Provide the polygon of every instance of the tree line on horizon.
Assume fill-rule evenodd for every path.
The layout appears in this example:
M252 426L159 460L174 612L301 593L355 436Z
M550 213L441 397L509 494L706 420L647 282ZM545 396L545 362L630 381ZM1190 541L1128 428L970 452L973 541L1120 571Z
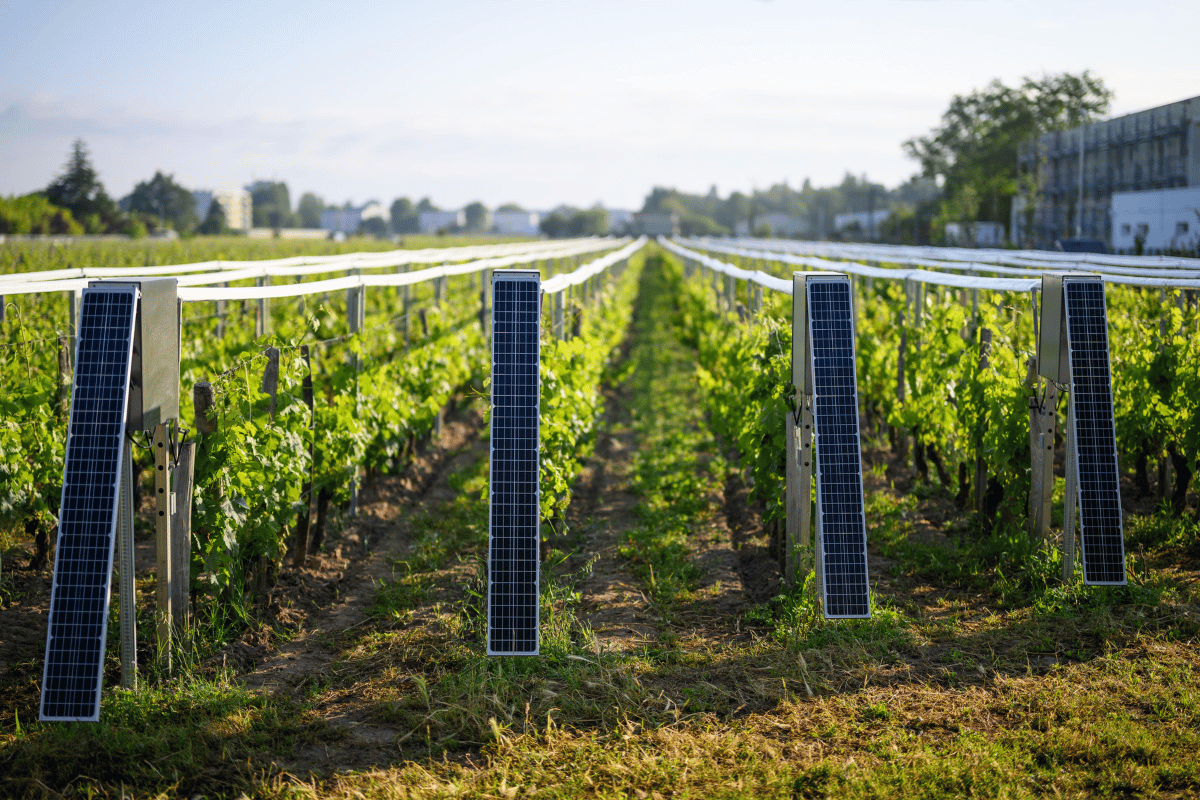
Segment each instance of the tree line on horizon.
M1018 147L1043 133L1072 127L1085 117L1106 113L1113 96L1101 79L1086 71L1025 78L1011 88L996 79L983 88L953 97L939 124L928 133L902 142L903 150L919 164L919 172L893 188L847 172L838 185L817 188L806 178L798 188L783 181L764 190L734 191L722 199L715 185L705 194L687 193L674 188L654 187L645 199L641 211L678 214L684 235L722 235L734 233L742 222L755 234L775 233L755 222L765 214L780 213L805 221L810 236L835 239L834 216L847 212L889 210L889 216L874 233L879 240L900 243L937 243L946 223L996 222L1008 226L1014 199L1023 194L1031 200L1038 189L1032 176L1018 174ZM108 196L82 140L76 140L63 171L45 189L20 197L0 198L0 233L89 234L116 233L138 237L167 227L183 235L229 233L224 212L214 201L205 220L198 219L193 194L161 170L137 185L129 195L116 202ZM258 181L250 186L254 228L319 228L323 211L354 206L332 206L314 192L304 192L293 210L289 188L284 181ZM584 209L563 205L542 217L540 230L549 237L599 235L609 232L607 213L600 206ZM381 236L417 233L420 212L440 210L428 196L417 201L402 196L391 202L386 219L365 219L359 234ZM484 233L489 209L478 200L464 207L465 224L444 232ZM516 203L505 203L495 211L524 211Z
M1064 73L1024 78L1013 87L995 79L984 88L953 97L939 124L926 134L902 142L903 150L920 165L917 173L892 189L848 172L839 185L819 188L806 179L798 189L785 182L747 194L737 191L722 199L714 185L707 194L691 194L672 188L655 187L646 200L642 211L679 214L681 232L687 235L720 235L733 233L742 221L757 235L775 233L755 221L766 213L782 213L804 221L815 238L862 238L863 230L839 234L832 226L836 214L887 209L891 213L875 233L876 239L899 244L940 243L946 223L993 222L1008 226L1015 197L1025 196L1031 214L1037 189L1035 176L1018 174L1018 147L1045 133L1077 126L1082 118L1094 118L1108 111L1113 95L1100 78L1086 71L1078 74Z

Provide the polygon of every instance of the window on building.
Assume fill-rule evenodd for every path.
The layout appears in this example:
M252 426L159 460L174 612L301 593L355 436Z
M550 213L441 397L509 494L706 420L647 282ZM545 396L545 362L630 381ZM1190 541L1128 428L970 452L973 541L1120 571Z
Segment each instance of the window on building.
M1130 224L1122 224L1120 230L1121 230L1121 234L1127 236L1131 234L1132 228Z
M1137 233L1143 236L1147 235L1149 230L1148 223L1141 223L1137 225Z
M1175 228L1175 234L1178 236L1187 235L1189 231L1189 222L1177 222Z

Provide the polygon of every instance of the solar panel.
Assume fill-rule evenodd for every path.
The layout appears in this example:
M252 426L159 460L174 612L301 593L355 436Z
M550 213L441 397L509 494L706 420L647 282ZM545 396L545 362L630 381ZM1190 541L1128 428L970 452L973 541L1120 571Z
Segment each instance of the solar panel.
M77 344L76 367L67 436L56 555L54 567L40 711L42 721L96 721L99 717L101 688L123 452L132 344L138 299L138 288L127 284L87 287L83 292Z
M867 566L866 529L863 501L854 340L853 311L849 279L843 276L829 279L810 277L807 282L809 334L814 402L814 445L817 467L818 557L821 561L824 614L830 618L862 618L870 616Z
M539 646L539 452L540 274L534 271L494 271L493 276L490 488L489 493L488 629L488 655L537 655Z
M1085 584L1126 584L1122 521L1111 385L1104 284L1100 278L1063 278L1063 285L1068 337L1074 443L1079 492L1081 551Z

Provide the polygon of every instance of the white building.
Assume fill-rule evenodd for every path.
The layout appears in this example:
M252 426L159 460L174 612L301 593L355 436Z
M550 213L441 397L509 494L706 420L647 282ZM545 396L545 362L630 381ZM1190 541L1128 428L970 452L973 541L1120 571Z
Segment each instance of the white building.
M461 210L454 211L421 211L418 216L418 225L421 232L427 234L434 234L441 230L466 227L465 211Z
M493 221L496 232L505 235L537 235L540 231L541 216L538 212L524 211L496 211L493 215Z
M633 214L632 230L636 235L657 236L679 236L679 215L674 213L664 213L651 212Z
M608 216L608 229L610 233L620 233L631 228L634 215L632 211L619 209L606 209Z
M1193 248L1200 242L1200 186L1189 187L1136 192L1113 193L1111 200L1112 242L1115 252L1130 252L1135 250L1139 236L1146 253L1173 248Z
M322 230L332 232L340 232L347 235L352 235L357 233L362 223L368 219L377 218L387 222L387 213L381 204L376 201L370 201L363 206L346 209L332 209L321 212L320 226Z
M806 235L810 233L811 226L808 221L791 215L777 212L773 212L756 215L753 221L755 230L766 225L770 230L770 235L778 237L788 237ZM741 236L750 236L752 232L748 221L740 221L735 224L735 234Z
M195 204L197 216L202 223L209 213L213 200L219 202L226 218L226 224L232 230L249 231L252 226L252 202L250 192L245 190L194 190L192 194Z
M945 227L946 244L954 246L985 248L1003 247L1005 243L1005 227L999 223L987 221L981 221L972 223L959 223L955 222L947 223Z
M872 212L865 211L844 213L835 215L834 220L834 232L841 232L855 227L864 234L877 234L883 224L891 214L889 209L880 209Z

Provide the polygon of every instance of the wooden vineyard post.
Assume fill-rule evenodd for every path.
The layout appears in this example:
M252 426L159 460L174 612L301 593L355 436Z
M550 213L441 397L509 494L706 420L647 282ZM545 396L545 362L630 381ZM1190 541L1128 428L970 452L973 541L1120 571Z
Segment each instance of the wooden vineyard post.
M792 585L803 580L802 575L807 572L811 545L812 451L813 416L809 358L807 343L807 301L805 276L793 273L791 372L795 395L795 410L787 412L785 431L787 454L786 499L786 536L785 581Z
M1051 510L1054 482L1054 450L1058 388L1052 381L1046 381L1044 391L1038 396L1036 382L1033 386L1035 393L1030 400L1031 450L1030 537L1046 541L1050 535Z
M403 330L405 351L407 352L410 347L410 320L411 298L411 285L405 285L403 289Z
M215 392L211 384L206 381L200 381L193 387L193 402L195 417L194 423L198 433L202 435L215 434L217 430L217 420L209 417L208 413L215 403Z
M1030 539L1035 539L1039 534L1040 530L1037 519L1040 508L1040 493L1042 474L1045 461L1043 455L1043 438L1040 431L1039 381L1037 371L1037 360L1035 356L1027 361L1027 373L1025 381L1029 411L1029 428L1031 465L1030 478L1030 488L1027 525ZM1035 322L1035 343L1037 338ZM1035 302L1035 320L1037 315Z
M68 350L68 337L58 337L58 398L57 411L60 419L66 419L69 413L72 377L70 356Z
M136 632L137 594L135 574L134 521L133 498L132 445L127 437L121 467L121 486L118 505L117 548L120 611L119 628L122 689L135 690L137 683L137 636Z
M70 355L74 356L76 349L76 344L78 317L80 306L81 294L74 290L67 292L68 298L68 348Z
M557 339L564 340L564 325L563 292L559 291L554 294L554 334Z
M482 284L485 295L485 339L490 344L492 335L491 332L491 317L493 310L490 288L492 279L492 268L484 269Z
M157 425L154 430L153 440L154 456L156 542L156 645L158 662L166 671L171 672L172 628L172 597L173 591L171 545L171 521L168 441L170 426L170 422Z
M1054 483L1054 450L1058 388L1053 381L1047 379L1043 385L1039 371L1041 354L1040 327L1039 290L1035 288L1031 292L1034 340L1038 353L1029 360L1026 384L1029 394L1030 439L1031 455L1031 483L1029 503L1029 537L1035 541L1047 541L1050 536L1051 506Z
M1064 518L1062 532L1062 576L1064 584L1072 584L1075 576L1076 508L1078 489L1078 466L1075 456L1076 447L1074 441L1075 430L1074 417L1075 399L1072 395L1069 399L1067 425L1064 506Z
M173 582L172 603L172 620L175 630L181 641L189 626L190 580L191 566L191 519L194 473L195 441L187 441L180 445L177 464L172 475L172 489L174 497L174 508L172 522L172 574Z
M216 300L217 334L218 340L223 340L225 331L225 323L227 312L227 301L223 300ZM228 283L221 283L217 285L221 288L227 288Z
M982 513L984 509L984 499L986 492L986 481L987 471L986 464L981 451L983 444L983 433L981 429L976 445L976 453L974 475L974 507L976 512ZM990 361L989 354L991 338L991 331L986 328L981 328L980 334L979 370L983 371L988 368Z
M481 333L486 339L487 331L487 286L481 281L479 296L479 308L478 317ZM472 273L473 279L476 273Z
M269 301L267 298L261 297L256 300L257 305L256 312L256 338L260 338L269 334L270 328L269 311L270 313ZM267 276L261 276L255 279L255 285L259 287L265 287L270 285L270 278Z
M269 397L269 416L274 420L276 410L278 383L280 351L275 347L268 347L265 351L266 363L262 380L261 391Z
M310 416L308 429L309 433L309 464L308 473L301 489L302 508L298 515L293 548L293 564L297 567L302 566L307 556L311 508L311 498L313 478L315 467L314 461L315 453L315 412L310 350L308 345L302 345L299 352L305 363L305 373L302 385L303 400L308 408Z

